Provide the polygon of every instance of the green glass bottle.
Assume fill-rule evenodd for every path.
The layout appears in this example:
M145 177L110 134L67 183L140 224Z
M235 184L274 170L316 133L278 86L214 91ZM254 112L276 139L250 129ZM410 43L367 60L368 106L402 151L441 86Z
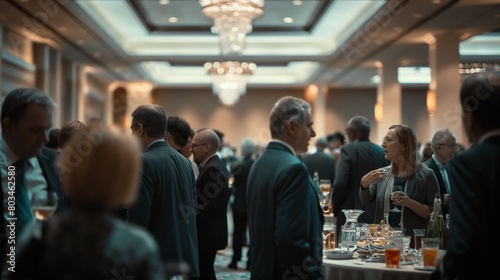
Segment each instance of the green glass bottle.
M440 193L436 193L434 200L434 208L429 221L426 232L426 237L440 238L440 249L446 249L447 244L448 232L441 208L441 200Z

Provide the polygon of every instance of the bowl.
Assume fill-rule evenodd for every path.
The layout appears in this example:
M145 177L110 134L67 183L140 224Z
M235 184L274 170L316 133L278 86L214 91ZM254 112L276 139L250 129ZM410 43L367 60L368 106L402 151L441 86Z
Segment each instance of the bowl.
M336 260L345 259L349 259L353 258L354 252L350 251L340 250L326 250L324 251L326 258L331 259L338 259Z

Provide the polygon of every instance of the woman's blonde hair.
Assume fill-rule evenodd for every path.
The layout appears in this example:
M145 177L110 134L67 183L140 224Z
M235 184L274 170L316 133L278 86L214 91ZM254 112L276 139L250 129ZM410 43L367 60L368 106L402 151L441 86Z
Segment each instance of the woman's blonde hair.
M418 166L417 149L417 140L416 135L410 127L406 125L399 124L397 125L393 125L388 129L394 129L397 140L401 143L402 148L403 160L400 167L396 166L393 162L391 164L392 175L400 175L406 178L413 174L413 173L417 172L419 165Z
M120 205L127 205L135 200L139 184L139 178L142 164L138 142L133 139L131 135L127 135L111 128L102 128L96 124L87 126L81 133L74 135L63 149L57 164L61 172L63 190L71 200L92 204L111 209Z

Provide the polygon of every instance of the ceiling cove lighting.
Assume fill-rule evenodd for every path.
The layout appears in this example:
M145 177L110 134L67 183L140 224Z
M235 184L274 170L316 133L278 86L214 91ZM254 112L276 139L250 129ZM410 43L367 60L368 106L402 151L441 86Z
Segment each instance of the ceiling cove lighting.
M246 79L245 75L251 75L256 68L256 64L252 63L232 61L227 61L225 62L212 62L214 63L207 62L204 66L208 71L209 74L215 75L212 86L212 90L215 95L218 95L220 101L225 105L233 105L239 101L240 96L246 94Z
M263 13L264 0L198 0L202 7L202 14L214 20L213 32L219 35L221 46L222 55L237 55L242 54L245 43L246 35L252 32L252 21L256 18L260 17Z

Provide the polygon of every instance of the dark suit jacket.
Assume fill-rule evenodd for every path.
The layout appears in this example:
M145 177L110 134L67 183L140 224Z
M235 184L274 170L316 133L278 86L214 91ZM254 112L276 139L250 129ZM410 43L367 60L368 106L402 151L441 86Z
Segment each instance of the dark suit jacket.
M56 161L59 154L55 151L49 148L42 147L40 155L37 158L41 167L44 176L47 183L47 187L49 191L53 191L57 193L58 197L58 206L55 213L56 215L61 213L66 210L68 202L66 196L62 191L60 175L58 169L56 165Z
M161 257L163 261L185 261L191 266L192 276L198 276L199 272L196 227L195 183L193 171L189 161L164 141L153 143L142 155L143 164L141 184L137 201L128 208L127 221L143 226L155 237L158 244Z
M497 212L499 203L500 191L499 185L500 179L500 136L495 136L460 154L451 159L448 164L450 184L454 187L450 205L450 227L446 254L444 258L444 268L448 279L472 279L477 278L477 269L480 269L483 275L496 275L498 271L498 260L494 257L486 257L485 252L496 252L500 250L500 243L495 241L498 214Z
M329 179L333 183L335 176L335 158L331 154L327 154L323 151L317 151L316 153L310 154L304 157L304 162L308 168L309 172L312 178L314 175L314 171L318 171L319 179Z
M324 219L314 184L305 164L281 143L271 142L263 153L255 162L250 171L247 187L247 204L249 221L250 245L251 279L265 280L270 279L322 279L322 230ZM304 264L308 265L308 270L300 269L300 274L294 270L295 266L302 269Z
M56 211L54 215L58 215L66 210L67 206L67 201L66 197L62 191L60 176L56 164L56 160L59 154L50 148L42 147L40 154L37 158L43 173L43 175L46 181L48 190L56 192L58 196L58 205ZM0 252L4 257L7 252L4 252L8 246L6 242L7 230L5 226L5 218L2 210L2 214L0 218L0 224L2 228L0 230ZM0 192L1 201L3 201L3 192L4 191ZM2 263L0 267L6 266ZM3 258L0 258L2 261L3 262Z
M342 209L360 209L367 212L359 215L358 222L373 223L375 216L375 203L363 204L360 199L359 194L361 179L368 172L388 165L389 163L385 158L383 148L379 145L373 143L368 139L361 139L356 142L341 146L340 157L337 167L335 180L333 184L332 201L334 210L334 214L337 218L337 233L340 233L340 226L344 224L346 219ZM377 223L380 221L374 221Z
M444 198L444 194L448 194L445 183L438 166L432 157L430 159L425 162L425 163L429 168L433 170L439 184L439 188L441 196L441 200L442 202ZM442 205L444 204L441 205L443 217L447 217L446 216L449 212L449 206L447 205ZM448 175L449 177L449 172Z
M196 221L197 225L199 251L207 252L223 249L227 246L228 242L227 210L230 193L228 186L229 173L224 162L217 156L213 156L207 162L200 171L200 173L196 181L196 189L198 213Z
M251 168L255 160L254 161L251 157L247 157L235 163L232 167L231 173L234 177L233 187L234 185L234 199L232 207L233 212L243 213L247 213L246 193L248 176Z

